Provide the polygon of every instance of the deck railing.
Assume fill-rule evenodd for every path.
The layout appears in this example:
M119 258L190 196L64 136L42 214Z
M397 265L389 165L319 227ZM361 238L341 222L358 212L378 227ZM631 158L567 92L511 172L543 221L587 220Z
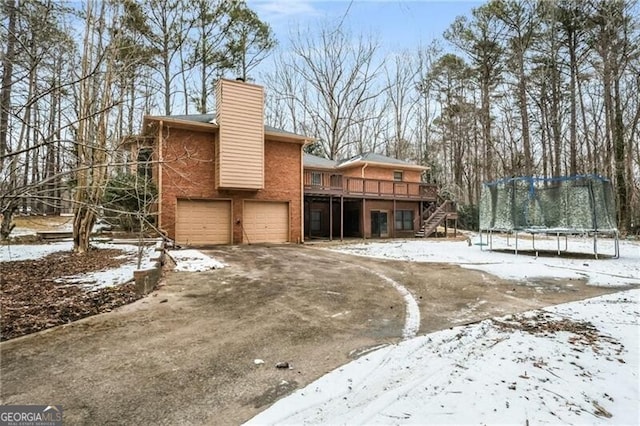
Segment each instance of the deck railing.
M374 198L391 198L425 200L435 200L437 196L437 185L417 182L405 182L389 180L374 179L344 176L335 173L305 170L304 175L304 189L306 193L333 195L356 196Z

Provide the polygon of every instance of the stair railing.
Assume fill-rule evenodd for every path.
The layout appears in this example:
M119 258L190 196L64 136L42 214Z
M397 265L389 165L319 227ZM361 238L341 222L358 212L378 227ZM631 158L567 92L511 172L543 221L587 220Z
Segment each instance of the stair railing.
M439 206L429 217L429 218L424 221L425 224L430 222L437 214L444 212L446 213L446 211L447 207L450 202L449 200L445 200L444 203Z

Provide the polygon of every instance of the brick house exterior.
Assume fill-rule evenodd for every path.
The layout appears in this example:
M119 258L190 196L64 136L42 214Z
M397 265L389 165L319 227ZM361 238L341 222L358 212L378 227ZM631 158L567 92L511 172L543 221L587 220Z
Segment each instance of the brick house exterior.
M157 208L159 230L178 243L187 245L234 244L261 242L302 242L302 148L309 138L265 126L260 147L253 153L242 146L244 158L233 159L235 139L227 142L231 154L222 153L221 128L229 125L229 118L219 123L215 114L182 116L145 116L143 126L143 136L132 150L136 156L144 149L150 150L153 167L152 177L158 188L159 202ZM242 177L252 172L242 162L252 156L254 162L262 164L263 172L249 184L260 188L229 187L243 185ZM233 89L247 83L223 80L222 84ZM221 185L222 178L231 183L226 188ZM244 117L239 117L240 125L244 124ZM229 178L220 174L228 172ZM262 116L256 122L264 122ZM231 96L227 94L222 103Z
M428 168L377 154L362 154L343 161L332 161L303 153L303 147L312 139L264 125L264 99L262 87L239 81L219 80L216 90L216 114L160 116L144 116L142 135L131 139L127 145L140 170L151 177L158 189L157 223L161 232L181 245L236 244L270 242L302 242L307 238L342 238L346 237L377 238L411 237L425 230L427 225L435 229L442 221L442 217L429 224L426 218L439 209L437 189L434 185L422 182L422 174ZM449 212L449 218L457 218L454 212Z
M347 237L382 238L412 237L420 234L425 225L425 219L438 208L438 195L436 186L422 182L422 174L428 168L370 152L342 161L331 161L305 153L304 174L304 185L305 195L304 212L305 222L304 226L305 238L342 238ZM452 211L445 218L453 219L457 217Z

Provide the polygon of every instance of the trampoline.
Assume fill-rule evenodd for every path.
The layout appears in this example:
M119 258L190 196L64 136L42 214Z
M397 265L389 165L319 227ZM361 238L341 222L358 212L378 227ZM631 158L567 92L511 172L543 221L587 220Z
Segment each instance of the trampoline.
M598 259L598 236L608 236L614 238L614 258L619 258L619 234L616 223L616 212L612 184L608 179L595 175L574 176L551 178L519 177L507 178L483 184L479 208L480 236L480 247L488 246L489 250L493 250L493 233L504 233L515 236L515 254L518 254L518 242L519 234L524 233L531 235L534 251L538 254L535 244L536 235L541 234L555 236L557 240L557 253L569 252L568 235L587 235L593 238L593 253ZM564 236L564 247L560 245ZM484 233L487 243L483 244Z

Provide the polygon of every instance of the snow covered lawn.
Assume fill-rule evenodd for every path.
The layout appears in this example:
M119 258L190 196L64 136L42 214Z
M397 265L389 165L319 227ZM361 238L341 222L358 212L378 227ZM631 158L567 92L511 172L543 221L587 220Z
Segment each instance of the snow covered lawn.
M480 249L478 236L473 236L470 247L466 241L415 240L353 244L335 247L333 250L346 253L365 256L417 262L437 262L458 264L462 267L484 271L506 279L527 280L538 277L572 279L586 278L589 285L608 286L616 286L632 284L640 284L640 242L620 241L620 259L598 259L581 256L581 258L557 257L538 257L521 253L517 255L499 251L489 251L487 247ZM593 239L570 238L568 244L570 249L584 254L593 253ZM555 238L544 239L536 237L536 248L554 250L558 246ZM614 253L613 243L612 239L599 239L598 244L598 252L610 254ZM505 237L493 236L493 248L514 248L514 239L511 238L508 246ZM531 240L520 238L519 250L532 249Z
M639 342L640 290L635 289L583 301L565 304L516 316L510 316L421 336L370 353L326 375L278 402L251 420L248 424L293 424L312 423L335 424L535 424L636 424L640 423L639 364Z
M133 302L141 297L133 280L136 269L151 269L158 265L160 254L157 250L161 242L140 248L132 244L122 244L93 241L92 246L96 248L83 255L75 255L72 251L73 245L71 240L49 244L25 245L0 245L0 277L3 285L0 294L0 340L7 340L77 320L88 316L110 311L120 306ZM140 264L138 260L139 249L141 254Z
M56 280L59 283L79 284L87 290L96 290L102 288L120 285L132 280L134 271L140 269L147 269L154 266L155 245L142 247L142 262L138 267L138 246L130 244L123 244L92 242L93 246L99 249L114 249L124 251L120 258L128 260L118 267L81 274L62 277ZM46 244L20 245L0 245L0 262L31 260L39 259L53 253L73 250L73 244L70 240Z
M591 299L480 322L409 339L395 345L376 350L326 375L290 396L281 400L251 420L248 424L292 424L311 423L334 424L502 424L581 423L640 424L640 361L640 288ZM589 284L603 286L640 285L640 243L621 241L619 259L596 259L586 256L540 257L480 249L478 237L473 237L470 242L421 240L364 243L339 246L331 250L357 255L417 262L444 262L484 271L506 279L529 281L539 277L565 279L586 279ZM569 250L592 254L593 240L574 238L569 241ZM536 249L557 249L556 239L536 240ZM613 241L599 240L599 252L613 254ZM494 248L513 248L513 242L494 236ZM531 241L520 240L519 250L531 249Z

